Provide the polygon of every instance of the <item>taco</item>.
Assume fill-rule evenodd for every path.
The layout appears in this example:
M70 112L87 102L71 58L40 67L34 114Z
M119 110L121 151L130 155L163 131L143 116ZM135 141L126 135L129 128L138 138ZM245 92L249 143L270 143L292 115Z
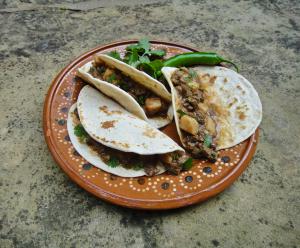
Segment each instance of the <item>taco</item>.
M115 59L107 55L101 54L96 56L93 61L86 64L78 69L78 73L77 75L98 89L106 95L112 98L120 104L126 109L140 118L148 122L152 125L157 128L163 127L171 122L173 118L173 113L171 101L171 95L162 83L154 79L145 73L140 71L133 67L121 61Z
M163 67L162 71L171 88L176 127L182 144L193 157L204 157L212 160L216 160L217 150L228 148L239 144L253 134L260 123L262 118L262 106L258 95L256 91L249 81L239 74L229 69L222 67L217 67L199 66L192 68L181 68Z
M81 91L78 97L77 103L72 106L69 112L67 126L70 139L76 151L90 163L95 166L103 170L122 177L136 177L145 175L152 176L168 170L178 174L179 171L172 170L174 166L181 168L188 158L185 154L183 149L169 137L146 122L138 118L126 110L118 104L95 89L87 85Z

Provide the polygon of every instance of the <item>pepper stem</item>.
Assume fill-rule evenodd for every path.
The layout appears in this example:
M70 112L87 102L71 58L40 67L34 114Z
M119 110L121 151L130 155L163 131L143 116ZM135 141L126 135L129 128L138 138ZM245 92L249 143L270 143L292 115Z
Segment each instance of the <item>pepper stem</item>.
M228 60L223 59L222 62L225 62L230 64L233 65L237 72L239 72L239 69L237 65L232 62Z

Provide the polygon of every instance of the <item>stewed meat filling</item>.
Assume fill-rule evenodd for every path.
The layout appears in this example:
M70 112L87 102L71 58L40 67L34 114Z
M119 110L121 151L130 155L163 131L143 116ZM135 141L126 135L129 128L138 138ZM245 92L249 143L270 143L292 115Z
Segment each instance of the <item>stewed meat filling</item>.
M139 104L144 110L147 116L147 117L158 116L166 116L169 106L169 104L161 98L152 92L148 89L132 80L131 78L125 75L119 70L115 68L111 68L106 65L102 60L96 58L93 62L93 66L91 68L89 72L93 77L103 80L112 84L122 89L131 95Z
M182 132L183 138L183 145L191 154L194 158L207 158L212 161L216 159L216 147L215 143L217 134L216 129L216 124L214 111L210 107L210 106L205 100L205 93L201 86L202 82L202 78L197 75L196 70L184 68L178 68L172 75L171 80L176 90L179 102L179 106L177 108L177 112L179 119L179 126Z

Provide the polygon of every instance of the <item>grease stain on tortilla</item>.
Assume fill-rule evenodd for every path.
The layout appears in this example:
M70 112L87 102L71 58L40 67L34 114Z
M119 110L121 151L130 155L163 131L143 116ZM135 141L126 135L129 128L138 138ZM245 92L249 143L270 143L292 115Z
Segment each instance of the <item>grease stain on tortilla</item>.
M101 122L101 127L105 129L107 129L115 127L115 122L116 124L117 120L111 120L113 121L109 121Z

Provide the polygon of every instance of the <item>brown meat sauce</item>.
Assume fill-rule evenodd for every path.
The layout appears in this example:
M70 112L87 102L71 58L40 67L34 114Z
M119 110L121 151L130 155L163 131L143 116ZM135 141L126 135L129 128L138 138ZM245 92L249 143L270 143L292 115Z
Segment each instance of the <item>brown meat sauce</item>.
M183 137L183 145L194 158L207 158L213 162L216 158L216 137L217 133L216 129L215 114L213 110L207 102L205 102L205 93L203 89L201 89L201 79L193 69L180 68L172 74L171 80L176 90L178 98L178 103L177 112L179 119L180 127Z
M101 61L95 59L91 68L89 72L93 77L103 80L112 84L120 88L125 91L133 97L139 104L144 110L147 116L147 117L158 116L165 117L169 108L169 104L151 91L143 86L136 83L129 77L125 75L119 70L115 68L111 68L109 67Z

